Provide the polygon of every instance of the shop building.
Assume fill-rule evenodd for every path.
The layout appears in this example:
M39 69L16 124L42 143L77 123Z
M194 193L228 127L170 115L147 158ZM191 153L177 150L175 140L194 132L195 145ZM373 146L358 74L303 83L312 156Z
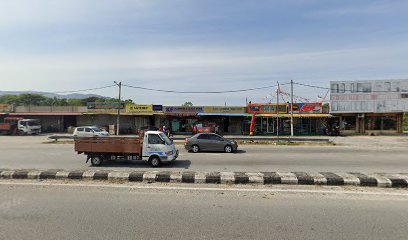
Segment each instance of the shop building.
M250 115L256 118L255 120L254 133L256 135L291 135L291 106L289 102L285 104L248 104L247 111ZM332 116L328 112L328 106L325 106L321 103L293 103L293 115L294 135L323 135L327 126L329 120ZM245 133L249 135L250 129L251 119L245 121Z
M335 116L341 129L344 134L389 134L402 133L403 129L402 123L403 121L403 113L408 111L408 80L366 80L364 81L334 81L330 82L331 93L330 98L330 113Z
M246 116L252 116L245 113L245 107L235 106L190 106L192 107L184 106L165 106L163 107L166 120L164 125L169 126L171 131L175 134L192 134L194 126L198 126L198 129L204 129L207 131L216 132L220 134L243 134L244 124L244 120Z

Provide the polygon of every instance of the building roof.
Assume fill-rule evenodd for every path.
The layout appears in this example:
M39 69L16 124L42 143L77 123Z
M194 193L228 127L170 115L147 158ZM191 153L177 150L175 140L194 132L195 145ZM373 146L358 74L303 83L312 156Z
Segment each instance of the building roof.
M8 115L15 116L35 116L77 116L82 115L82 113L76 112L19 112L17 113L8 113Z

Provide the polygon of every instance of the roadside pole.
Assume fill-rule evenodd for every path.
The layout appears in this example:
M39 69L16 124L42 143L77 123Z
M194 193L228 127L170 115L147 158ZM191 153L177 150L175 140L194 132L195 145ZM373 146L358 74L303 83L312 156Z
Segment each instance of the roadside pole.
M117 116L117 120L116 135L119 135L120 123L120 118L121 102L121 92L122 82L117 83L115 80L114 82L118 87L119 92L118 97L118 102L117 111L118 109Z
M291 109L290 107L291 111L291 135L293 138L294 134L294 128L293 124L294 126L293 117L293 80L291 80Z
M277 88L277 104L276 108L277 116L277 123L276 127L277 131L277 137L279 142L279 97L280 91L279 82L277 82L278 87Z

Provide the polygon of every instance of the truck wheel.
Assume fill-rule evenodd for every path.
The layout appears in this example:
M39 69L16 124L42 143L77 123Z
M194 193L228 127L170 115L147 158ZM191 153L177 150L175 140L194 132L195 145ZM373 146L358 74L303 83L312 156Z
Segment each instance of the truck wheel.
M150 165L154 168L159 167L161 163L160 158L156 156L153 156L149 161Z
M198 145L193 145L191 148L192 152L194 153L198 153L199 152L199 148Z
M24 136L25 135L24 131L20 130L18 130L18 135L20 136Z
M103 161L101 157L97 156L91 158L91 162L92 166L99 166L101 165Z

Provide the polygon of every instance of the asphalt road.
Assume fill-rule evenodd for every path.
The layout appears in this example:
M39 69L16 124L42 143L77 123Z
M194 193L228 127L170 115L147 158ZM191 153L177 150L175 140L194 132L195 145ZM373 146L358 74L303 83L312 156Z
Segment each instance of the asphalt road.
M253 192L226 191L138 189L123 186L117 187L61 186L48 186L6 185L0 184L0 239L162 239L375 239L406 239L408 234L408 196L388 196L384 194L357 195L317 193Z
M351 137L335 138L336 146L287 146L265 145L241 145L238 152L233 154L217 153L189 153L185 151L183 145L177 145L181 155L176 162L163 166L163 170L227 171L243 171L247 172L266 171L306 171L359 172L385 172L389 173L408 172L408 137ZM73 149L73 144L42 144L47 138L43 136L28 136L20 137L0 136L0 168L22 168L73 169L91 169L90 164L85 164L85 155L77 155ZM146 169L151 167L140 160L135 162L106 162L103 168L116 169Z

